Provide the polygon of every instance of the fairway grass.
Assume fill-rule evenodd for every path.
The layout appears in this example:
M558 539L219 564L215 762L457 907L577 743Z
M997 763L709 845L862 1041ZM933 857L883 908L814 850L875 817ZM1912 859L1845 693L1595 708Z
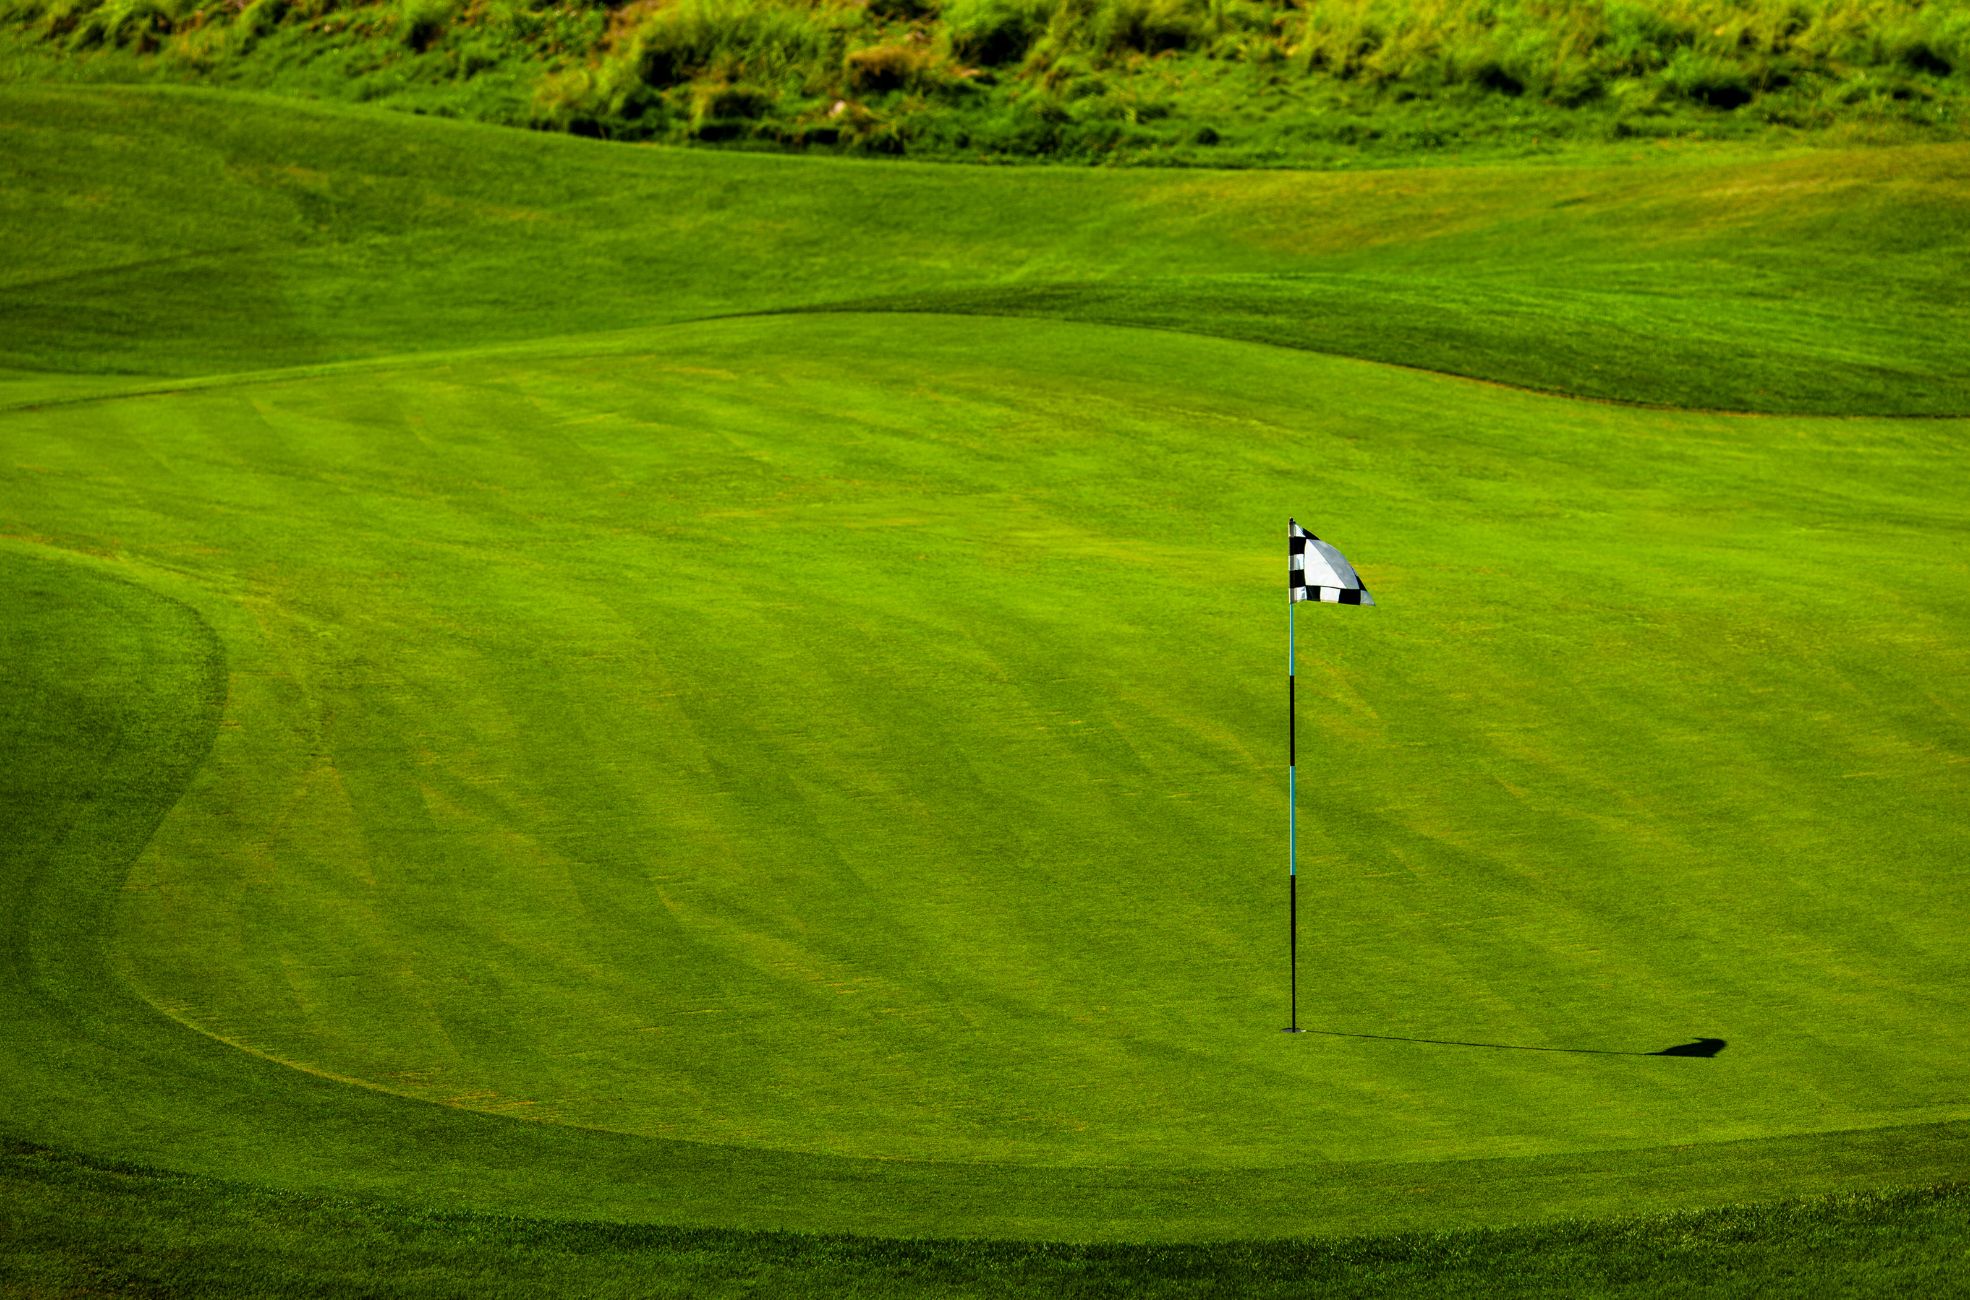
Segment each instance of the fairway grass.
M1963 827L1970 822L1964 285L1945 274L1968 240L1961 148L1755 158L1696 152L1593 169L1229 177L974 171L634 150L211 95L15 87L0 94L22 176L0 213L39 263L11 271L0 319L0 781L0 1066L14 1221L40 1224L126 1165L165 1238L202 1197L243 1219L398 1203L496 1237L505 1217L730 1232L1176 1244L1529 1226L1578 1244L1585 1220L1951 1183L1970 1155ZM1381 604L1300 612L1301 1036L1284 1036L1280 530L1290 512L1347 550ZM1948 1218L1961 1193L1793 1206L1785 1223ZM1901 1264L1862 1244L1841 1257L1920 1281L1962 1240L1924 1227ZM1701 1036L1727 1043L1712 1059L1658 1054Z
M1264 342L1616 401L1799 414L1970 415L1963 339L1970 336L1970 229L1963 214L1967 145L1791 152L1651 144L1609 149L1599 165L1501 166L1351 173L999 169L631 148L369 111L165 89L0 86L0 121L11 173L0 206L16 255L1 271L0 398L10 371L130 375L169 380L512 344L521 352L594 350L593 335L743 313L872 308L1075 319Z

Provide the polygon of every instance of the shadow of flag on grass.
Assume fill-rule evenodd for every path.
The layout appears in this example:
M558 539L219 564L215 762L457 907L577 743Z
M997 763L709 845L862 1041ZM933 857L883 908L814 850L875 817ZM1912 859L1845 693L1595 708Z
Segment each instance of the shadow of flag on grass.
M1711 1058L1716 1056L1728 1044L1724 1039L1704 1037L1689 1043L1669 1047L1651 1054L1661 1056L1677 1056Z
M1713 1058L1727 1046L1727 1040L1708 1037L1654 1051L1523 1045L1463 1040L1446 1040L1325 1030L1298 1030L1320 1036L1484 1049L1553 1053L1633 1056L1660 1056Z

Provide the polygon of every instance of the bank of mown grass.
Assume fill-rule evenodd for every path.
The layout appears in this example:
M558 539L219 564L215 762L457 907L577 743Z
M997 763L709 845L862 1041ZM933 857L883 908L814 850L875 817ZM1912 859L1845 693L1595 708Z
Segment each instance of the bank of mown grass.
M45 86L0 88L0 128L11 172L0 192L0 223L17 258L0 272L0 395L10 368L41 373L25 391L46 395L49 372L181 378L557 338L731 314L844 308L1056 318L1153 327L1375 359L1542 389L1654 405L1849 415L1970 413L1970 288L1960 271L1970 256L1962 146L1821 150L1788 157L1748 156L1738 146L1621 145L1593 165L1202 175L1164 169L982 168L599 146L589 141L338 105L316 106L198 90Z
M1959 138L1970 117L1970 11L1923 0L1308 0L637 0L621 5L530 0L0 0L0 23L21 45L15 76L183 79L387 103L411 109L627 139L996 159L1039 157L1209 164L1328 163L1456 152L1521 153L1577 139L1818 135Z
M312 1294L525 1296L548 1293L720 1296L766 1294L1160 1296L1671 1294L1740 1295L1942 1294L1958 1283L1970 1246L1970 1188L1957 1184L1728 1207L1700 1212L1524 1228L1288 1241L1158 1246L928 1241L710 1231L428 1212L383 1202L292 1195L130 1166L97 1167L24 1143L0 1147L0 1220L10 1243L0 1254L0 1291L11 1294L265 1295L300 1289Z

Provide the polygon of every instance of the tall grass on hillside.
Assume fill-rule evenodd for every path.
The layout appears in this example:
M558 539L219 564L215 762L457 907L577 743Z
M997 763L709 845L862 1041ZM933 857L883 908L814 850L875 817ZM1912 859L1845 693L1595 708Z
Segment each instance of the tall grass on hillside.
M618 138L725 141L944 154L1290 158L1321 142L1426 147L1490 136L1728 134L1882 124L1933 135L1960 136L1970 89L1970 7L1926 0L639 0L619 5L531 0L0 0L0 24L78 60L128 54L147 70L356 96Z

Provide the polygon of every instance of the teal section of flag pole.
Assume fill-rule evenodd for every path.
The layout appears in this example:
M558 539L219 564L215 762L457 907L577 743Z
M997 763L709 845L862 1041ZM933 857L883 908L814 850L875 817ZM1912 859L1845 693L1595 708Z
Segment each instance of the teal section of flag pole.
M1289 699L1289 762L1288 766L1289 816L1289 1025L1285 1032L1300 1033L1297 1024L1297 950L1296 783L1295 616L1296 604L1289 593L1289 642L1288 665Z

